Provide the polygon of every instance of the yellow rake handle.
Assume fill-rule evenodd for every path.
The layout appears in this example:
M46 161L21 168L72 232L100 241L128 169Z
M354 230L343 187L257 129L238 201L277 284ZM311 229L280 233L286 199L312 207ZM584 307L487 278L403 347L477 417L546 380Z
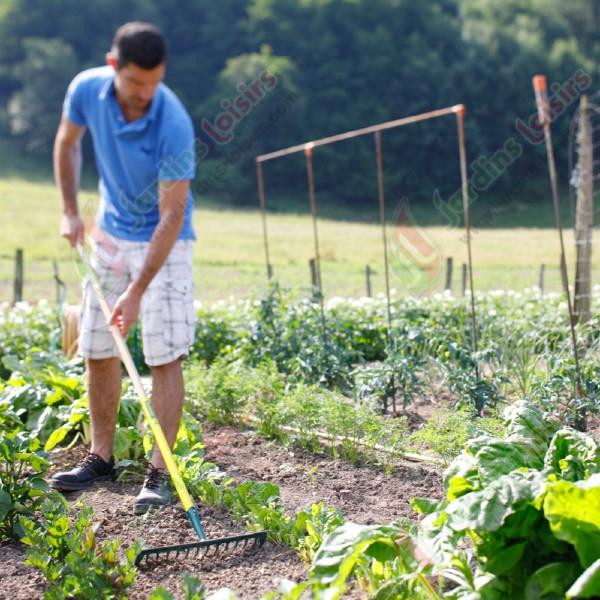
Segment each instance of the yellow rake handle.
M171 479L186 513L195 506L176 465L174 458L164 433L149 401L125 340L116 326L109 323L112 312L104 295L98 276L92 266L87 252L82 244L78 244L77 248L88 273L102 311L119 352L120 357L132 382L139 399L143 414L152 432L155 441L159 449Z

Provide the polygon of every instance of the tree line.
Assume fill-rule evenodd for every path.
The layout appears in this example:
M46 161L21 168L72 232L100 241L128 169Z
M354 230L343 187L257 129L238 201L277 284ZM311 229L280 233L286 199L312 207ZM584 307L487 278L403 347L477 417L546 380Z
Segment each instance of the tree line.
M183 0L168 3L153 0L0 0L0 134L27 152L49 157L66 87L78 70L102 64L116 27L128 20L148 20L158 25L166 35L169 51L166 83L180 96L194 120L198 142L198 176L194 185L198 195L220 196L239 204L256 203L254 155L355 128L459 103L467 105L466 131L472 179L501 152L516 155L496 173L480 191L482 196L515 195L526 202L541 196L539 180L544 176L543 150L538 142L531 77L537 73L547 73L555 106L555 136L561 169L565 173L569 124L581 93L594 93L600 44L597 32L600 21L600 0L442 0L423 2L404 0ZM456 125L450 117L384 133L383 142L386 179L390 195L424 203L451 197L459 185ZM318 193L352 207L372 203L376 189L373 140L369 137L315 149L315 176ZM301 196L305 192L306 174L302 156L293 156L265 165L267 189Z

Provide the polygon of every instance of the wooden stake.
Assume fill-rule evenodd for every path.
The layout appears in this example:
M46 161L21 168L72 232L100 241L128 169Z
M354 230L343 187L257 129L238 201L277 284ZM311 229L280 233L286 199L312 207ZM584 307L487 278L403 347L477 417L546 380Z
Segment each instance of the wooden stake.
M453 257L447 257L446 264L446 269L445 290L452 290L452 284L453 262Z
M314 258L310 258L312 259L309 259L309 267L311 284L313 288L319 288L317 268L316 267L316 262Z
M23 300L23 296L24 272L23 259L23 250L20 248L16 250L15 259L15 273L14 280L13 299L13 303L16 303Z
M575 396L583 396L583 391L575 328L573 307L568 282L568 278L565 254L565 248L561 222L557 174L550 126L551 118L546 77L542 75L538 75L533 78L533 84L538 112L538 119L544 130L550 182L551 194L560 249L560 268L564 291L567 302L567 306L576 376L574 391ZM585 421L585 414L582 410L578 420L578 425L583 428Z
M586 323L591 317L591 265L594 207L593 195L594 191L593 178L593 153L592 130L589 117L588 106L588 96L582 95L580 104L578 142L579 149L578 166L579 180L578 184L575 223L575 241L576 261L574 307L575 319L580 323Z

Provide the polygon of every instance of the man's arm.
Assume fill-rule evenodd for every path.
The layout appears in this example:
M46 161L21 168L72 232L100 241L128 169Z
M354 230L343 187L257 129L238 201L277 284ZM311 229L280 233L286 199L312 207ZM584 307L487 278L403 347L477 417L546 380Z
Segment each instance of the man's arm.
M53 159L55 180L62 194L63 212L60 228L60 234L68 240L73 247L78 242L83 241L83 222L79 215L77 196L78 192L81 166L81 139L85 131L85 127L76 125L64 117L62 117L55 140Z
M147 255L139 275L129 286L125 293L117 300L111 319L111 324L117 325L124 336L138 317L141 298L150 283L165 261L180 233L184 223L184 218L190 184L189 180L180 180L178 181L161 181L159 187L159 205L160 217L159 222L150 241Z

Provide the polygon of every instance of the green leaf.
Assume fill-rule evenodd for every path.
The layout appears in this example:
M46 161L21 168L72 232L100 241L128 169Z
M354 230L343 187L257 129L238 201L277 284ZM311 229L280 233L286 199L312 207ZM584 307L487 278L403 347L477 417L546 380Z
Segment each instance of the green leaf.
M575 564L561 562L559 563L552 563L545 565L533 573L529 578L525 587L525 600L538 600L541 598L552 598L559 599L564 598L565 592L569 586L577 576L578 568Z
M47 482L41 477L37 476L32 477L28 478L28 482L31 488L41 491L48 491L49 487Z
M478 463L474 456L464 452L453 460L444 473L444 487L446 490L448 500L453 500L480 487Z
M375 559L380 562L392 561L398 554L398 550L397 546L393 540L385 541L374 541L365 551L365 555Z
M448 524L454 531L462 531L468 529L479 531L494 531L500 528L508 516L532 502L546 490L545 476L536 471L523 472L517 471L508 475L504 475L481 491L473 492L451 502L446 509L448 516Z
M503 415L507 423L507 428L506 433L508 438L527 440L537 450L542 457L553 435L559 427L552 419L545 418L544 414L541 410L525 401L518 401L508 406L504 411Z
M583 572L569 589L566 594L567 600L574 598L597 598L600 594L600 559L598 559Z
M13 507L13 502L11 496L5 490L0 490L0 521L4 520Z
M565 428L558 431L552 440L544 461L545 467L550 469L561 478L571 481L586 479L591 475L600 471L600 447L592 437L575 430Z
M72 430L72 426L67 423L52 432L49 437L44 447L45 451L49 451L62 442L68 433Z
M391 546L395 546L395 540L401 531L397 527L389 526L366 526L348 522L333 531L330 535L326 537L321 546L316 553L311 570L310 578L329 588L342 588L352 572L358 559L369 547L378 542Z
M385 581L382 586L380 586L370 598L370 600L407 600L414 597L414 594L410 591L408 589L407 583L401 578L396 578L394 579Z
M485 565L485 570L496 575L501 575L513 569L513 568L521 559L528 542L524 541L504 548L493 555Z
M600 557L600 474L596 474L586 481L575 483L561 481L551 485L544 499L543 510L546 517L550 523L552 531L556 537L570 543L574 546L583 567L587 568Z
M500 439L490 436L481 436L467 442L467 446L474 456L478 464L480 475L483 483L494 481L500 476L508 474L517 469L525 467L540 469L543 465L543 455L539 454L536 447L525 440L505 439Z
M435 499L423 498L417 498L419 497L410 499L410 504L413 509L416 513L426 515L430 514L434 512L438 509L440 505L440 501Z

